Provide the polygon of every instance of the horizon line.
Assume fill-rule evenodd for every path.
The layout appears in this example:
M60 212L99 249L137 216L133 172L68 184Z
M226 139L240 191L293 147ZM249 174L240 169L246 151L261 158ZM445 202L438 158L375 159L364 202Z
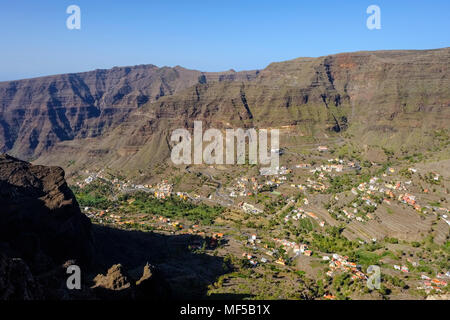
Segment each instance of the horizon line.
M168 68L174 69L177 68L181 68L186 70L195 71L203 73L220 73L233 72L237 73L244 72L250 72L264 70L272 64L277 63L281 63L294 60L301 59L316 59L343 54L369 53L374 52L394 52L399 51L403 52L414 51L437 51L441 50L450 49L450 45L445 47L422 49L389 49L367 50L347 51L332 53L326 55L312 56L301 56L285 60L275 61L271 62L263 68L259 69L249 69L235 70L233 67L227 70L215 71L204 71L196 69L184 67L180 65L171 66L169 65L160 66L150 63L143 63L131 65L116 66L112 66L108 68L99 68L82 71L66 72L51 74L40 75L23 78L4 80L0 80L0 83L9 82L29 80L51 77L74 74L80 74L93 72L98 71L106 71L118 68L118 69L125 68L131 68L143 66L150 66L155 67L159 69Z

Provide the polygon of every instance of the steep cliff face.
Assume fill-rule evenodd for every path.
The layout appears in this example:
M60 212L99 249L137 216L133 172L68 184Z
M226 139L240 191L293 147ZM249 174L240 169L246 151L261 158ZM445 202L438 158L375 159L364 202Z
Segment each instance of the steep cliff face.
M90 220L80 211L77 201L65 182L63 169L56 167L35 166L6 155L0 155L0 300L85 299L166 299L170 294L170 290L158 268L144 263L138 264L135 277L124 278L121 274L127 272L122 267L118 268L113 266L107 276L97 275L95 287L91 288L95 273L99 270L110 268L109 260L123 262L136 268L136 262L123 254L122 250L109 249L117 245L127 246L127 252L137 252L139 259L151 258L147 253L155 251L152 239L147 239L146 246L140 247L122 235L119 230L110 230L107 235L114 234L117 244L111 243L109 238L104 235L105 231L100 227L92 228ZM82 269L80 290L69 290L66 285L68 267L74 264ZM125 282L122 287L115 284ZM112 250L105 254L105 248ZM145 238L145 234L138 236Z
M60 75L0 83L0 152L9 152L23 158L32 158L51 148L56 142L71 140L75 138L85 138L99 136L108 128L122 122L132 111L149 102L155 101L164 96L170 95L198 83L221 81L247 80L256 77L256 71L240 73L232 71L220 73L205 73L180 67L170 68L166 67L160 68L153 65L141 65L133 67L125 67L81 73Z
M77 202L72 192L67 185L64 178L64 171L58 167L35 166L6 155L0 155L0 242L4 241L12 252L31 261L35 261L41 254L50 257L56 263L60 263L70 259L76 259L82 263L89 264L93 257L93 239L91 233L91 224L89 219L81 213Z
M299 137L310 137L317 141L326 136L342 137L344 133L356 143L395 147L405 146L424 148L433 139L432 130L447 128L450 118L450 73L448 67L450 63L450 49L424 51L393 51L348 53L318 58L302 58L270 65L253 79L246 81L231 81L199 83L149 103L134 111L119 125L92 141L77 139L55 145L54 152L42 155L37 162L46 163L54 162L63 164L75 159L78 164L94 165L100 162L112 167L133 169L146 168L150 161L163 160L170 156L170 133L177 128L193 128L193 120L203 120L204 128L211 127L219 128L256 127L260 128L289 126L293 131L289 141L282 136L283 146L300 143Z
M450 116L450 73L448 67L450 63L450 48L436 50L414 51L384 51L347 53L317 58L303 58L272 64L260 72L204 74L196 71L188 71L178 67L164 70L153 67L136 67L127 72L125 68L103 72L114 74L120 72L115 81L94 88L94 80L84 80L90 91L74 90L60 103L62 111L53 118L48 116L49 105L46 100L44 115L33 117L30 113L34 109L25 103L22 112L34 125L29 125L14 118L17 112L4 108L1 125L0 142L15 155L39 156L37 163L55 163L66 165L69 160L88 165L95 164L139 168L154 160L165 160L170 154L170 134L175 128L192 127L194 120L204 120L204 127L274 127L291 126L297 135L319 139L324 136L347 134L359 143L396 146L407 145L426 145L432 137L432 130L447 128ZM101 110L90 117L74 115L65 127L62 120L70 114L70 104L85 105L76 109L80 113L89 103L79 101L94 101L94 107ZM2 97L13 95L5 87L13 83L3 84ZM131 82L138 74L153 74ZM138 99L145 87L147 98ZM38 101L38 95L31 95L30 101ZM29 143L38 135L39 144ZM53 138L56 132L65 133L59 138ZM124 90L124 83L130 84L130 88ZM19 130L14 135L4 133ZM94 78L95 72L87 74ZM59 76L68 78L74 75Z
M0 300L31 300L63 298L68 292L65 286L66 271L62 264L69 260L83 267L91 266L94 256L94 245L90 220L80 212L77 201L65 182L63 169L56 167L35 166L6 155L0 155Z

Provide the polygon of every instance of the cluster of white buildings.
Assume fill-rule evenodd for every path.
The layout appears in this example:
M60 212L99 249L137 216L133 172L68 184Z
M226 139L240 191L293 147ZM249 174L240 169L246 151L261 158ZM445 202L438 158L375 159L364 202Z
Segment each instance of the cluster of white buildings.
M156 198L160 199L164 199L170 197L172 194L173 189L173 185L168 183L166 180L159 183L158 183L154 189L154 194Z
M259 214L263 213L263 209L261 209L251 204L244 202L243 202L238 205L240 206L245 213L254 214Z
M352 194L360 198L364 204L378 208L378 203L374 200L374 196L383 196L383 203L390 205L392 200L396 199L395 191L408 191L408 186L413 185L411 181L391 183L384 182L383 180L378 177L372 177L368 183L364 182L359 184L356 188L351 189ZM416 204L416 197L406 192L398 195L398 201L413 206L416 210L420 211L421 207ZM359 221L366 221L366 219L359 216L357 216L358 210L358 206L356 203L352 203L352 208L347 208L342 210L346 218L351 219L355 219ZM395 172L394 168L389 168L388 172ZM416 172L416 169L410 168L410 172ZM372 216L367 215L367 218L371 218ZM383 174L384 177L388 175Z
M233 186L229 188L230 192L229 196L235 198L239 196L243 197L251 195L262 187L257 181L255 177L248 178L246 177L241 177L239 178L238 178Z
M280 245L287 251L292 250L292 253L296 256L297 256L301 254L308 256L312 256L312 251L307 248L309 247L305 244L298 244L294 242L284 239L282 239L274 238L274 241Z
M284 221L287 222L292 219L292 220L297 221L301 219L305 219L305 218L309 217L317 221L321 227L325 227L325 221L321 220L317 217L317 215L312 212L306 211L304 209L300 208L295 208L297 209L294 209L284 217Z
M103 169L96 173L90 173L89 169L84 172L89 175L88 176L88 177L83 180L83 182L77 182L77 185L80 187L84 187L84 185L88 185L97 179L100 178L107 180L109 180L104 177L104 171Z

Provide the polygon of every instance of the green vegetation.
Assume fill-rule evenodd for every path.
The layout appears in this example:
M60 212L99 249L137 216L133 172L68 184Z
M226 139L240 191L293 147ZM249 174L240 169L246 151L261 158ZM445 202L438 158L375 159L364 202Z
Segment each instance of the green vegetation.
M328 177L330 184L330 186L327 191L329 193L335 194L350 190L353 187L354 183L351 175L349 174L343 174L345 175L337 176L333 177L329 176Z
M349 254L359 247L359 245L357 242L351 241L341 235L344 228L342 227L328 227L327 230L327 235L320 234L314 233L311 243L311 247L316 250L327 253L339 253L348 255Z
M113 192L112 185L101 181L95 181L81 189L81 188L73 185L72 189L76 197L80 207L91 207L104 210L107 209L113 205L113 203L110 199Z
M81 207L89 207L102 210L109 209L113 209L128 216L135 214L143 214L160 215L169 218L185 218L195 223L201 223L207 225L213 224L216 217L224 211L224 208L217 206L212 207L204 204L197 205L180 199L175 197L171 197L166 199L158 199L149 193L141 192L136 192L132 194L126 194L120 195L116 200L113 196L114 192L112 185L99 180L91 183L83 188L76 187L72 187L76 197ZM128 225L131 229L134 225Z
M208 224L212 224L217 216L222 213L224 209L218 206L211 207L203 204L197 205L173 197L161 200L149 195L149 194L142 192L136 192L138 193L122 195L118 201L123 203L124 202L133 199L133 200L124 210L129 213L130 212L152 214L157 214L169 218L185 218L196 223Z

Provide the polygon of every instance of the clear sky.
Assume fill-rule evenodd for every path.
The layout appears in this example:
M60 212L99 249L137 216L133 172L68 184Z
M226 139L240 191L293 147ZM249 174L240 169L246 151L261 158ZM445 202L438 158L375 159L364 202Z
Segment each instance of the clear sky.
M101 68L141 64L154 64L158 66L180 66L206 71L262 69L272 62L308 56L321 56L334 53L363 50L396 49L424 49L446 47L450 46L450 0L297 0L293 1L281 0L208 0L143 0L109 1L81 0L1 0L0 5L0 81L61 73L86 71ZM66 8L73 3L81 8L81 30L69 30L66 26ZM367 6L377 4L381 9L381 30L369 30L366 26Z

